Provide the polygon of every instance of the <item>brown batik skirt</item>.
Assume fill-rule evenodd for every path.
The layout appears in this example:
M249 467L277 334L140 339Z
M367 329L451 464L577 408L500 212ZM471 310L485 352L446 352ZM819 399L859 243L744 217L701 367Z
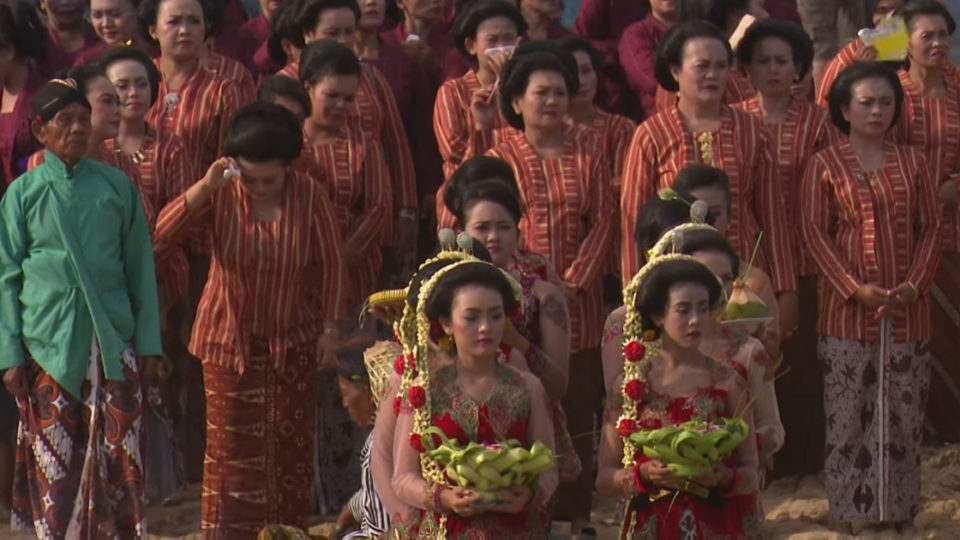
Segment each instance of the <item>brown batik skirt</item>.
M930 350L928 341L894 343L892 325L886 324L884 343L869 343L824 336L819 338L818 353L824 366L824 407L827 421L825 471L831 519L844 522L910 521L917 513L920 496L920 445L929 380Z
M122 353L124 381L104 380L99 345L94 337L87 362L88 370L79 399L69 394L30 357L27 366L30 388L28 398L18 398L20 419L14 475L12 525L15 530L32 530L39 539L91 539L112 538L137 539L146 537L143 471L143 402L136 355L129 345Z
M205 362L203 367L206 396L207 429L202 498L202 527L204 538L232 540L254 539L265 525L276 524L304 527L312 495L314 473L313 454L316 425L316 355L288 350L283 368L278 370L272 361L261 355L247 359L242 376L234 369ZM254 347L254 355L260 350L265 347Z

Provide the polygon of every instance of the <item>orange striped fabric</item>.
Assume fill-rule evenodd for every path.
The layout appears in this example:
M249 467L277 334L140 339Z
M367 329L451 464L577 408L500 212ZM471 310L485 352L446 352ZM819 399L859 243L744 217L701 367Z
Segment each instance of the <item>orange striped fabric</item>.
M609 168L597 138L586 129L570 127L565 130L563 153L559 158L541 159L522 133L510 138L490 150L487 154L502 159L510 165L517 178L523 215L519 224L522 249L548 256L564 281L575 286L581 291L576 304L571 306L571 350L578 351L598 346L603 318L601 277L608 248L613 235L613 212L609 194Z
M837 54L826 66L816 93L816 103L822 107L827 108L828 104L827 100L829 95L830 88L840 74L854 63L857 55L864 47L863 42L858 38L856 38L840 50Z
M210 71L219 77L233 81L240 88L240 105L244 105L252 102L256 100L256 88L251 72L241 63L233 59L217 53L210 51L202 60L203 67Z
M828 146L838 143L843 136L833 125L828 114L821 108L805 101L792 99L783 122L777 123L764 123L772 143L771 149L777 168L776 180L783 200L788 227L792 234L794 249L794 261L797 265L797 275L808 275L816 273L816 266L803 248L800 220L799 197L800 184L807 162L815 153ZM761 119L763 115L758 97L754 97L735 106Z
M482 85L475 71L470 69L464 76L445 81L438 90L434 108L433 126L443 163L445 184L461 164L469 158L483 154L504 140L517 136L520 132L508 124L494 102L496 112L493 129L489 131L475 131L471 108L472 96ZM456 227L456 218L448 211L443 202L444 186L440 186L436 196L438 227Z
M904 105L896 136L897 141L918 148L928 160L933 174L931 180L936 188L946 181L960 182L960 69L949 67L944 70L945 95L936 97L925 97L905 69L898 72L905 94ZM957 208L950 208L945 214L941 233L943 250L960 252L960 215Z
M643 264L643 257L632 238L639 213L644 204L662 189L671 187L678 173L690 163L705 163L724 170L729 177L731 210L727 235L735 249L746 258L752 253L759 233L764 232L759 256L760 266L769 272L776 292L796 290L796 267L793 260L792 240L775 175L776 168L771 151L773 145L761 120L745 112L723 106L721 129L711 133L692 133L686 128L677 107L659 113L638 126L625 159L621 200L622 274L624 281L631 279ZM713 139L712 160L705 160L698 138L711 134Z
M727 81L725 85L724 102L731 105L744 101L754 96L756 92L752 85L746 77L737 70L731 69L728 73ZM655 103L658 112L670 109L677 104L677 92L669 91L658 85L655 95Z
M295 168L326 187L343 239L344 250L351 276L351 289L348 301L352 303L360 302L376 290L382 264L381 245L390 239L390 221L391 193L390 177L378 142L351 128L343 128L341 137L329 143L313 144L304 136L304 149Z
M391 180L393 197L390 215L402 209L416 209L418 204L412 154L396 101L385 78L379 70L365 63L361 63L360 85L355 98L353 111L349 117L351 127L366 134L369 139L381 142L381 148ZM298 64L290 63L277 73L299 80Z
M255 221L240 183L235 181L213 194L205 206L192 212L186 208L186 193L175 199L161 211L157 226L157 237L162 242L177 243L198 230L211 230L214 241L209 279L200 300L189 346L190 353L206 362L241 370L250 355L251 336L263 337L269 341L269 356L276 366L282 367L287 351L313 347L320 336L325 320L340 321L344 316L344 295L346 280L340 232L332 206L321 184L290 169L285 179L281 218L273 222Z
M162 209L171 201L182 193L199 178L190 161L186 147L182 139L171 133L160 133L148 125L139 151L128 157L138 169L137 187L142 197L149 200L153 209ZM162 249L158 245L155 251L155 262L162 306L169 306L187 294L189 285L189 265L183 250L177 246L166 246ZM104 142L107 151L116 154L122 154L114 138ZM152 234L155 226L152 220L148 222Z
M894 321L895 340L900 343L931 338L930 303L928 292L936 271L940 255L939 243L940 211L928 164L918 150L888 143L884 146L884 167L872 173L863 173L856 155L846 140L816 154L810 161L803 179L801 199L803 217L802 228L806 244L820 271L818 333L853 340L876 342L879 338L879 326L874 314L852 298L861 285L869 283L889 289L906 282L915 286L922 295L908 307L905 321Z
M610 168L610 192L611 208L614 213L613 233L609 250L605 272L615 275L620 272L620 241L619 202L621 186L621 174L625 156L636 128L636 124L631 120L623 116L596 109L591 130L599 140L604 155Z
M174 133L183 140L190 154L190 160L198 174L203 174L212 163L222 155L222 144L230 118L240 105L242 101L240 88L232 81L218 77L211 72L198 66L187 78L178 90L173 91L168 88L165 80L161 80L157 100L148 112L146 118L147 122L160 132Z

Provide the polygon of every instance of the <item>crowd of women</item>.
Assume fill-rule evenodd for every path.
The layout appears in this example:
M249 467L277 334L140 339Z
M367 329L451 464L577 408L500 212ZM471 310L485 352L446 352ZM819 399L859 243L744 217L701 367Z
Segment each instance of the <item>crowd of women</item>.
M960 268L960 75L948 59L955 19L939 0L878 0L872 24L902 16L909 36L905 61L879 58L877 48L857 37L813 74L815 46L792 5L781 0L588 0L572 32L559 24L556 0L262 0L254 18L235 0L4 0L0 6L0 344L0 506L10 508L12 526L44 538L144 538L147 505L165 503L189 482L201 482L204 538L297 537L315 514L337 514L337 535L346 538L545 538L566 520L573 536L589 537L593 492L621 499L622 538L738 538L762 536L761 493L770 474L824 473L832 521L844 533L875 523L907 532L920 502L920 441L956 436L952 326L960 296L955 277ZM547 445L556 464L530 483L501 489L493 501L453 480L427 451L442 441ZM730 456L691 478L641 451L632 434L732 416L745 420L750 436ZM754 326L718 322L729 296L746 293L763 301L770 316Z

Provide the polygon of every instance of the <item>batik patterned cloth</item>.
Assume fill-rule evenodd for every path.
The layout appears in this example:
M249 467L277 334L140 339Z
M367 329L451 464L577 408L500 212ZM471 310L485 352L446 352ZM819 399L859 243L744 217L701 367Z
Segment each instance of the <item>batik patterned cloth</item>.
M15 530L33 531L39 539L114 538L135 539L146 538L143 459L143 402L136 357L130 345L121 354L124 379L117 381L104 379L99 343L92 339L87 372L79 398L70 394L30 357L26 367L31 388L28 397L18 399L21 419L17 445L14 478L12 524Z

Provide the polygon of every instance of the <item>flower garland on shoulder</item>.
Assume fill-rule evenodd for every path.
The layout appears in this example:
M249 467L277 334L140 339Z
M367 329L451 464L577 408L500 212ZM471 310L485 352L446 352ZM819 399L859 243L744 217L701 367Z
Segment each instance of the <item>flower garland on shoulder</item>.
M639 429L639 407L644 397L646 384L643 378L645 367L659 352L662 344L662 336L654 329L643 329L642 317L636 304L637 294L645 279L657 265L667 262L681 260L696 260L691 256L679 254L669 254L657 257L649 261L633 278L623 291L626 313L623 332L624 377L621 390L622 412L617 425L619 433L623 441L623 456L622 460L624 467L632 467L635 463L635 456L638 448L630 442L630 436Z

